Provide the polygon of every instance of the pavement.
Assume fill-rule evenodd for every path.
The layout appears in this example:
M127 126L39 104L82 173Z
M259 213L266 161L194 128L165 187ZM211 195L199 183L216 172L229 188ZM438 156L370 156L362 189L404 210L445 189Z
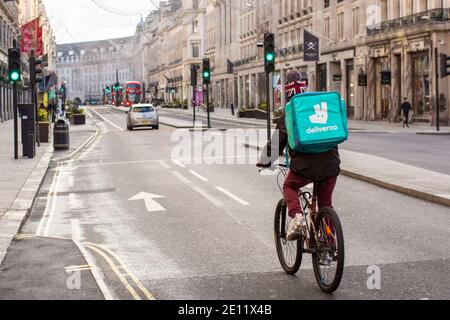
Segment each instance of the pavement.
M14 160L13 153L13 121L8 121L0 124L0 167L3 173L0 178L0 265L3 260L14 237L20 230L30 213L32 207L46 175L50 164L54 161L66 160L75 157L77 153L81 152L83 147L87 142L91 141L97 131L93 120L88 119L86 126L70 126L71 142L70 150L54 152L52 143L42 143L41 146L36 148L37 154L35 158L31 159L20 157L20 160ZM19 140L19 155L22 153L21 144ZM20 120L19 122L19 138L20 140Z

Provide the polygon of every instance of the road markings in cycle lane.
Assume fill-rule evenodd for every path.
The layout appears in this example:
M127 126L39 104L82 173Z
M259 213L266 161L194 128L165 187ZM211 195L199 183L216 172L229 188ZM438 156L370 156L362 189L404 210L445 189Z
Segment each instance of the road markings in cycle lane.
M192 170L188 171L193 175L199 179L204 182L209 182L209 180L196 172Z
M245 206L249 206L250 204L232 193L225 189L221 187L217 186L216 189L229 197L239 203Z
M183 176L183 175L176 171L174 171L172 172L175 177L182 182L188 185L193 183L189 180L189 179Z
M93 112L103 120L105 121L120 131L124 131L126 130L118 126L111 121L109 120L105 117L100 114L96 111L92 109L90 110Z
M193 190L200 194L202 196L207 200L213 204L217 207L224 207L224 204L220 201L214 197L204 190L198 187L193 187Z
M176 165L182 168L186 168L186 166L184 164L177 160L173 159L172 162Z

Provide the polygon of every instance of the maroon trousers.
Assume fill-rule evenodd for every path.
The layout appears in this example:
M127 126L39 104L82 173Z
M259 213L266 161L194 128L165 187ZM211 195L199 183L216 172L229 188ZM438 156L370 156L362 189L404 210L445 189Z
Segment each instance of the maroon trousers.
M284 184L284 194L287 204L289 211L289 215L292 219L298 214L302 214L303 210L300 203L299 194L300 189L304 187L313 182L311 179L303 178L291 171L289 171L288 175ZM332 177L320 183L320 186L318 192L318 204L320 209L327 207L333 208L333 203L332 199L334 190L337 182L337 177Z

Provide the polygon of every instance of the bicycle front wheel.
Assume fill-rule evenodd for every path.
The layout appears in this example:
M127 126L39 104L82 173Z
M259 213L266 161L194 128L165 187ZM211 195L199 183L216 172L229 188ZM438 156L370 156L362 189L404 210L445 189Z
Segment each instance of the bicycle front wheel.
M316 229L318 242L315 246L316 251L313 255L313 265L316 279L319 286L323 292L331 294L339 288L343 274L345 258L343 229L339 218L335 210L329 208L325 208L320 210L316 218Z
M289 217L287 213L287 209L284 200L280 200L277 207L275 217L275 240L278 257L282 267L284 271L288 274L293 275L297 273L300 268L302 262L303 248L303 237L301 237L295 241L287 241L287 234L289 226Z

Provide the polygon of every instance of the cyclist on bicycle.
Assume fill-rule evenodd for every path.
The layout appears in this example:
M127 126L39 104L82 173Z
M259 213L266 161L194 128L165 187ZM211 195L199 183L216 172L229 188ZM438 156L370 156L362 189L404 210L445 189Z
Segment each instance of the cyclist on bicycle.
M306 228L306 220L300 203L299 194L300 189L314 182L321 181L318 193L318 201L319 209L327 207L333 208L332 196L337 182L337 178L340 174L340 166L341 162L338 147L327 152L319 154L311 154L297 153L289 148L289 155L291 159L290 169L284 185L283 191L289 212L289 216L293 219L288 230L287 237L289 241L293 240L300 236ZM285 121L285 113L283 112L278 121L277 126L279 137L279 141L275 141L274 136L265 147L260 160L257 166L261 168L270 168L278 158L278 156L282 156L288 144L288 136ZM293 70L287 73L285 87L287 94L288 103L294 95L302 92L301 76L298 71ZM278 143L279 154L273 159L271 153L272 147L276 148Z

